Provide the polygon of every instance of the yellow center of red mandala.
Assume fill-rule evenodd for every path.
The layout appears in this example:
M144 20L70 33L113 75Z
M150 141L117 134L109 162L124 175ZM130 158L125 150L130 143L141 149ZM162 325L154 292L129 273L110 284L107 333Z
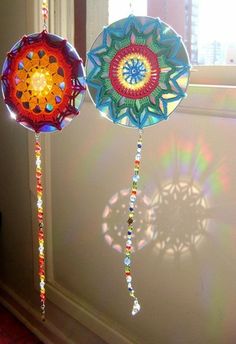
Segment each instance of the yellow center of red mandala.
M14 76L16 96L21 103L24 109L32 111L37 115L43 112L47 115L60 106L65 92L65 87L66 85L64 75L65 74L64 70L60 65L56 57L41 49L42 50L29 51L24 54L17 63L17 68Z
M39 69L39 70L32 73L30 73L29 82L30 82L29 86L29 90L32 90L33 95L38 97L38 98L42 97L47 96L50 91L51 91L53 84L53 80L52 76L48 71L43 69Z

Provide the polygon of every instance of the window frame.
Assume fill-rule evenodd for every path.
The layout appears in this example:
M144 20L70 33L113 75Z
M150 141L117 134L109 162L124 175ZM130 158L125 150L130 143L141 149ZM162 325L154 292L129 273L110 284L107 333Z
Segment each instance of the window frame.
M74 34L74 45L79 54L83 60L85 65L86 57L86 27L87 7L86 0L74 0L74 27L75 25Z

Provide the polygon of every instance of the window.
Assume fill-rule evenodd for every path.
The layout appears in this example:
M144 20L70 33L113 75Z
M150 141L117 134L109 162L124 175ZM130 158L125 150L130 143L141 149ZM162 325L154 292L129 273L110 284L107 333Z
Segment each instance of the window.
M234 14L236 10L236 4L235 0L226 0L222 2L213 0L148 0L148 7L147 14L154 17L159 17L170 25L182 36L190 56L190 60L193 67L190 82L194 84L235 86L236 62L236 39L234 25ZM179 15L172 15L177 13Z
M198 58L196 62L199 64L210 65L223 65L227 64L231 65L236 64L236 51L235 20L236 4L235 0L213 1L215 0L198 0L199 5L196 14L198 25L198 30L196 30L197 36L197 40Z
M191 63L195 65L215 65L236 64L236 41L234 25L234 18L236 10L236 4L235 0L225 0L224 2L212 0L158 0L160 1L148 0L148 14L152 16L158 16L163 20L170 24L183 38L189 52ZM178 13L178 15L173 15L173 13Z

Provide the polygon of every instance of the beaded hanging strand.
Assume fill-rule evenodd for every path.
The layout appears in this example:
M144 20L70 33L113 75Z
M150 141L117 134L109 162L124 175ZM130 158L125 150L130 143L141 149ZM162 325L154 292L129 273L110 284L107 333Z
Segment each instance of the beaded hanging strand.
M43 29L47 31L47 27L49 26L47 26L48 14L48 5L46 0L43 0L42 6L42 10L43 24Z
M44 231L43 210L43 193L42 178L41 155L41 151L40 136L37 132L35 135L35 152L36 174L36 180L37 202L37 209L38 231L38 251L39 249L38 258L38 267L40 294L40 299L41 317L42 321L45 321L45 303L46 299L45 280L45 254L44 239L45 235ZM43 0L42 5L43 30L47 30L48 8L47 0Z
M139 173L142 145L142 137L143 131L141 128L139 131L139 137L137 143L137 148L134 165L134 172L131 192L130 197L129 209L128 222L127 220L128 226L127 239L126 244L124 264L125 264L125 275L129 293L132 298L134 298L134 302L132 311L132 315L136 315L140 311L141 307L136 296L132 285L131 264L132 242L132 237L134 226L133 227L135 211L135 206L137 195L137 190L139 178L140 178Z
M41 146L39 136L36 132L35 137L35 152L36 174L36 179L37 201L37 209L38 231L38 242L39 248L38 246L39 252L38 260L39 266L39 283L40 289L41 317L44 322L45 318L45 301L46 297L45 288L45 264L44 241L44 233L43 210L43 195L42 178L41 155Z

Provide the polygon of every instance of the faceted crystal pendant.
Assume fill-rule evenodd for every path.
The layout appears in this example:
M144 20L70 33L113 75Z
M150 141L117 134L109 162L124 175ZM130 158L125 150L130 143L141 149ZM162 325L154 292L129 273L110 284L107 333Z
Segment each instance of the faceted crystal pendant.
M137 314L140 310L141 308L140 304L139 304L137 299L135 300L134 301L134 306L133 304L132 314L133 316Z

